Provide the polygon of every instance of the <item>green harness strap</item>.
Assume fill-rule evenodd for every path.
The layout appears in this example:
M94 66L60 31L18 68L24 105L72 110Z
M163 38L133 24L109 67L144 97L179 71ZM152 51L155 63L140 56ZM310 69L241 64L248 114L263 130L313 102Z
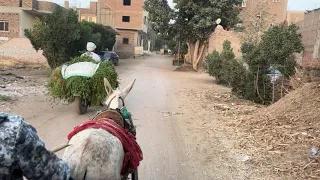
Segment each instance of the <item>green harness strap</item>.
M130 127L129 126L129 130L135 137L136 133L136 128L133 124L133 123L130 112L129 112L125 106L123 107L122 107L120 111L122 116L123 116L124 120L128 123Z

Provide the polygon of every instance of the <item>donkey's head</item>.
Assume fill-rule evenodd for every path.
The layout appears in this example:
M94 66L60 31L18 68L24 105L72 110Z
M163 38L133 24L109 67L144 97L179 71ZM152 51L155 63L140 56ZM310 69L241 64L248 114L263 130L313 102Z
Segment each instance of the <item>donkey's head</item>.
M135 80L128 85L122 90L118 89L120 88L114 89L112 89L111 85L107 78L104 78L104 84L106 92L108 97L105 102L105 105L110 109L121 109L124 105L124 100L131 90L132 89L135 82Z

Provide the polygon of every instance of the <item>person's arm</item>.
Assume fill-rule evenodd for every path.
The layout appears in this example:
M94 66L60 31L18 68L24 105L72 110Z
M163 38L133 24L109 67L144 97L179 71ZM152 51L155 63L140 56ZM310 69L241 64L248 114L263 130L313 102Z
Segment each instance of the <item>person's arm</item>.
M57 157L54 153L46 149L44 144L39 138L35 129L30 125L23 121L17 135L16 144L16 154L18 162L20 167L23 172L24 177L30 180L38 180L42 179L49 180L66 180L70 179L70 172L69 168L65 162Z

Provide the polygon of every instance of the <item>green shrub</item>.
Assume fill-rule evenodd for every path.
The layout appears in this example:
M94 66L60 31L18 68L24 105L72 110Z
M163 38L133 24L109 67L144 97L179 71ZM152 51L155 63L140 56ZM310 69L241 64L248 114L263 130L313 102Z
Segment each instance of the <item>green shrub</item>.
M105 99L107 95L105 91L103 79L107 78L113 88L117 88L119 84L118 83L118 76L116 72L112 63L105 61L101 62L99 67L95 74L91 78L78 76L69 78L66 80L62 78L61 71L62 66L58 67L59 68L54 69L49 81L48 87L49 91L49 95L55 99L59 99L71 102L74 100L74 95L76 94L80 96L85 99L89 99L91 101L92 105L97 106ZM66 64L71 64L79 62L94 62L94 60L87 56L83 56L74 58Z
M56 7L52 14L47 14L41 19L36 19L33 26L32 30L26 29L25 31L25 35L31 42L33 46L36 50L43 50L43 55L45 56L50 67L53 69L67 62L72 58L80 55L82 51L86 51L86 46L87 42L93 42L97 45L96 51L104 50L107 48L112 49L115 43L116 39L116 32L112 28L103 26L104 25L91 22L79 22L77 12L73 10L67 10L61 7Z

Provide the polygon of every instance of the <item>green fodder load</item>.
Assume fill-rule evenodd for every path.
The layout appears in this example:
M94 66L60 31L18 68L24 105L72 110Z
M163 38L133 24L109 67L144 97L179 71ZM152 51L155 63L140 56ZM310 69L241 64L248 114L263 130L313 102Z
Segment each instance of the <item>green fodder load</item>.
M105 61L101 62L99 67L95 74L91 78L79 76L71 77L67 79L63 79L61 72L62 66L59 67L53 70L52 74L48 83L49 95L55 99L59 99L71 102L74 100L74 95L76 94L80 96L84 99L90 100L92 106L96 106L100 105L100 103L105 99L107 95L104 86L103 78L107 78L113 88L117 88L119 83L118 82L118 76L113 65L109 62ZM66 64L68 65L73 64L79 62L95 62L91 57L85 56L76 57Z

